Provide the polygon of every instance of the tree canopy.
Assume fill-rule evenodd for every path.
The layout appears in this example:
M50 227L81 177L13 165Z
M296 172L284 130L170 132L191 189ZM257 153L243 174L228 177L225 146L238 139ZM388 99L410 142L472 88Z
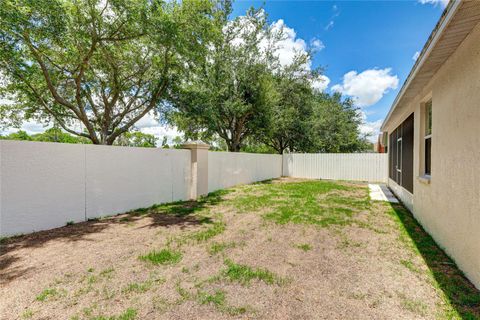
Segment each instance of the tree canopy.
M246 15L230 21L228 19L229 9L225 7L224 16L220 21L221 34L215 38L207 53L207 58L198 67L195 74L187 81L181 84L172 101L173 110L170 116L171 121L177 125L188 137L208 139L215 135L221 137L227 145L229 151L239 151L244 140L249 136L269 126L271 108L276 102L277 97L274 85L274 79L269 69L269 57L265 47L271 42L273 37L263 11L249 10Z
M131 129L137 121L150 112L158 112L176 81L183 78L195 64L204 59L207 45L214 28L215 5L209 0L184 0L180 1L140 0L46 0L42 1L22 0L3 0L0 9L0 73L6 78L0 96L15 102L0 107L0 114L3 120L8 119L10 124L26 119L33 119L46 123L54 121L64 130L72 134L90 139L94 144L113 144L115 139Z
M0 125L11 126L30 120L56 126L40 135L31 136L20 131L5 138L44 141L82 143L153 147L157 142L154 136L141 133L134 124L149 113L176 127L185 135L174 142L173 147L179 147L179 140L202 139L213 144L215 150L259 152L354 152L366 150L369 146L359 130L363 120L353 102L337 93L329 94L313 89L323 70L311 67L313 54L311 50L297 52L288 64L278 56L285 36L283 28L270 23L264 9L249 9L244 16L231 18L231 0L43 0L4 0L0 8L0 94ZM165 138L160 145L169 147Z
M340 94L328 94L317 91L313 85L321 74L321 69L311 69L312 52L298 52L289 64L282 64L277 53L282 44L284 37L283 31L268 23L267 14L262 10L250 9L245 15L228 20L229 9L224 11L224 19L220 20L222 32L217 36L207 52L207 58L196 68L193 76L179 86L171 102L168 119L190 138L217 142L219 137L225 142L229 151L285 152L352 152L366 150L365 138L360 136L359 127L361 120L359 112L353 105L351 100L342 98Z
M4 136L0 136L0 140L19 140L26 141L49 142L62 143L85 144L92 144L91 140L86 138L72 135L57 127L52 127L41 133L30 135L24 130L17 131ZM123 134L115 141L115 145L121 146L138 147L145 147L152 148L156 147L156 143L157 139L154 135L143 133L139 131L134 131L132 132L127 132ZM162 145L162 147L167 147L169 146Z

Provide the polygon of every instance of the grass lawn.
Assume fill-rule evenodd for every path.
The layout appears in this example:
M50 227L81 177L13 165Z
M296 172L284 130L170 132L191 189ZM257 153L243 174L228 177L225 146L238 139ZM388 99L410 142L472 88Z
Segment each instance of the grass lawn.
M280 179L217 192L196 202L184 202L155 206L113 217L66 226L58 229L2 240L0 255L0 319L107 319L118 320L141 319L227 319L231 318L294 319L480 319L480 294L402 206L370 201L366 185L341 182Z

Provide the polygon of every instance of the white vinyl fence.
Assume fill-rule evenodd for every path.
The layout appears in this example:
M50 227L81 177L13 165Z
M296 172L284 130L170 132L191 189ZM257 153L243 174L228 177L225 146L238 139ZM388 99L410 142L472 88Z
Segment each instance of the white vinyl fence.
M235 185L246 184L280 177L282 174L282 155L266 154L240 153L218 152L209 152L208 157L208 191L212 192L216 190L227 188Z
M348 180L355 181L382 182L386 184L388 177L388 155L375 153L362 153L356 154L283 154L283 175L292 177L316 179Z

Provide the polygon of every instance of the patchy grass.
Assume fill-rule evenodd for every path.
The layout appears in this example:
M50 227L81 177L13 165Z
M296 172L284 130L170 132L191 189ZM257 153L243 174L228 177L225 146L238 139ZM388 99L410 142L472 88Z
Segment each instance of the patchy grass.
M0 309L0 318L11 319L23 318L101 320L208 318L232 319L241 317L266 319L285 318L343 318L348 311L359 318L387 319L393 318L480 320L480 294L402 206L370 201L366 185L328 181L305 181L280 179L216 192L198 200L151 206L119 217L104 218L38 234L9 238L1 242L2 255L0 285L7 293ZM401 287L385 286L385 282L402 283ZM69 259L68 275L63 263ZM154 266L171 265L167 269ZM281 270L282 277L272 270ZM399 268L391 268L394 262ZM307 304L308 308L298 307Z
M24 319L31 319L33 317L34 313L32 310L26 310L22 313L21 318Z
M106 269L105 269L100 272L99 274L101 277L105 277L109 278L111 277L113 272L115 271L113 267L111 267Z
M400 301L403 308L411 312L421 316L425 316L428 312L428 307L426 304L419 300L413 299L411 299L407 297L403 294L399 294Z
M208 249L208 251L211 255L215 255L225 251L227 249L236 247L236 243L234 242L213 242Z
M143 293L147 291L152 287L153 283L152 281L144 281L146 282L135 283L131 283L126 287L123 290L122 288L122 293Z
M360 242L354 241L342 234L341 236L341 240L339 244L337 246L338 249L355 248L360 248L364 245Z
M139 260L147 261L155 265L162 265L175 264L181 261L182 257L182 253L179 251L175 251L168 249L163 249L159 251L152 251L145 255L139 256Z
M196 215L201 215L208 211L208 207L218 204L222 201L224 196L231 192L233 190L220 190L210 193L206 196L201 196L198 200L194 201L179 201L171 203L159 205L154 205L148 208L144 208L135 210L129 213L133 215L156 214L170 214L174 215L178 217L184 217L195 214ZM206 217L201 217L204 219L199 222L207 223L212 222Z
M61 293L60 291L55 288L46 288L48 289L44 289L40 294L36 296L36 300L39 301L43 302L56 297L60 295Z
M402 265L408 269L413 272L418 273L420 272L413 262L409 260L401 259L400 262Z
M195 233L193 233L190 237L198 242L203 242L208 240L224 232L225 230L225 224L222 222L216 222L209 228L205 230L199 231Z
M329 181L311 181L299 183L280 183L264 184L256 187L262 191L243 194L233 201L236 208L242 212L266 212L263 217L278 224L285 224L289 223L317 225L323 227L334 225L346 225L354 222L353 216L360 211L369 209L370 203L366 189L353 186L344 185Z
M228 267L222 271L222 276L231 281L237 282L243 285L247 285L253 280L258 280L270 285L273 284L281 284L285 281L274 273L266 269L262 268L253 268L249 266L235 263L227 258L223 263Z
M92 320L132 320L136 319L137 315L137 310L133 309L134 308L130 308L118 315L110 316L97 316L90 319Z
M151 289L155 284L161 284L165 283L166 280L163 278L151 278L147 280L142 282L133 282L128 284L127 286L122 289L122 293L126 294L135 293L144 293Z
M312 250L312 246L309 244L298 244L295 246L299 249L303 250L305 252Z
M215 306L215 308L224 313L234 316L242 314L247 312L247 307L234 307L227 304L226 299L226 295L225 291L221 290L216 290L213 294L201 291L198 293L197 298L200 304L211 304Z
M214 294L209 294L205 292L201 292L199 295L199 300L201 304L209 304L211 303L215 305L215 306L219 306L224 305L226 300L225 295L225 291L221 290L216 290Z
M409 248L414 255L420 255L424 260L428 267L426 274L430 281L437 289L444 302L443 311L445 318L456 319L480 319L480 293L456 266L454 262L441 250L430 235L424 230L407 209L400 205L393 204L387 212L394 218L400 231L399 241ZM402 261L402 265L413 271L418 270L413 264L407 261Z

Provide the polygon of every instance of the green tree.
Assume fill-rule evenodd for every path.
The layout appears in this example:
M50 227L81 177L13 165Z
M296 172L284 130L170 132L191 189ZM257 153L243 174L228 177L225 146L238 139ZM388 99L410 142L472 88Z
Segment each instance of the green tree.
M26 131L20 130L14 133L10 133L9 135L5 136L1 136L0 138L4 140L17 140L28 141L32 141L33 139Z
M168 145L168 140L167 136L164 136L162 140L162 145L161 143L162 148L168 149L169 147L170 149L169 143Z
M127 132L120 136L115 143L115 145L122 146L136 147L140 147L155 148L157 139L154 135L143 133L139 131L135 131L133 132Z
M275 43L276 37L271 31L271 27L267 22L265 13L261 10L249 10L245 16L229 21L230 6L227 1L224 11L223 19L219 20L219 29L223 31L216 37L207 54L207 58L203 62L196 70L195 76L183 84L174 96L171 113L169 118L178 128L184 132L186 137L192 139L214 140L218 136L226 142L229 151L239 152L246 138L259 133L269 127L271 118L271 110L277 99L277 95L271 68L275 60L269 51L270 45Z
M135 123L149 112L159 112L163 103L178 82L184 80L190 69L205 58L210 37L214 32L215 6L208 0L161 1L157 0L2 0L0 7L0 74L6 79L0 90L0 98L11 100L15 103L0 106L1 119L15 124L26 119L34 119L47 123L55 122L68 133L90 139L95 144L113 144L115 140L133 127ZM80 122L85 130L76 130Z
M280 97L277 104L273 107L271 125L269 130L265 131L261 140L268 146L281 155L286 149L291 152L298 151L305 151L310 143L312 109L313 101L313 92L311 82L317 75L317 71L304 71L294 68L288 68L287 72L283 72L276 75L276 85L277 91Z
M331 95L324 93L316 93L313 100L312 116L309 123L310 130L310 141L304 151L309 152L340 153L346 153L364 151L370 149L366 138L361 136L360 131L360 127L362 120L358 110L351 99L343 99L340 93L335 93Z
M81 144L87 144L92 142L90 140L83 137L74 136L61 130L61 129L57 127L53 127L46 130L45 132L33 135L31 139L35 141L48 142L68 143Z

